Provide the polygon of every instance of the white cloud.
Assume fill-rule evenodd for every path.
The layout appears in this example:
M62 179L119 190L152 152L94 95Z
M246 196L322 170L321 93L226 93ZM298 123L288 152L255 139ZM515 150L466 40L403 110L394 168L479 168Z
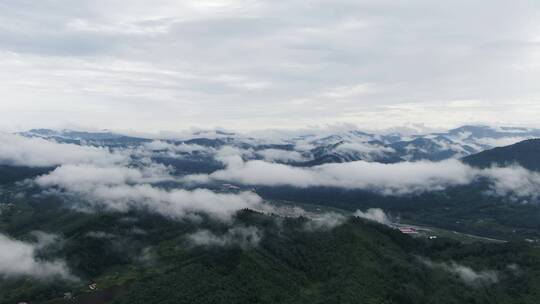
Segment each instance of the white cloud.
M99 208L120 212L126 212L131 209L148 211L177 219L192 217L199 213L203 213L220 220L228 221L237 211L247 208L258 210L264 209L262 199L256 194L249 192L243 192L235 194L216 193L212 191L204 189L189 190L179 189L166 190L147 184L111 184L101 183L97 180L76 184L59 180L52 179L40 184L45 187L55 185L70 193L75 194L84 200L82 204L92 209Z
M211 180L233 181L239 183L250 185L281 186L287 185L305 188L306 187L320 186L337 187L353 189L372 189L387 194L403 194L424 191L441 190L448 186L455 185L461 185L469 183L475 178L475 171L471 168L456 160L450 160L439 162L419 162L411 163L407 162L392 164L371 163L362 161L332 164L326 164L309 168L299 168L256 160L244 162L237 160L228 164L226 169L217 171L207 176ZM200 175L185 178L189 180L197 179L201 182L205 179Z
M88 185L95 185L99 184L110 185L115 185L127 183L133 183L142 179L142 173L136 169L121 167L104 167L106 168L84 165L65 165L57 168L50 173L36 178L36 182L42 186L49 186L56 185L73 189L79 187L88 187Z
M339 99L353 97L371 92L373 89L373 84L357 84L355 85L345 86L341 86L333 88L321 94L320 97L323 97L331 99Z
M82 199L83 207L96 208L103 208L116 211L125 212L131 209L140 209L161 214L168 217L181 219L201 212L221 220L229 220L234 213L244 208L259 209L263 208L262 200L258 195L248 192L243 192L236 194L229 194L217 193L204 189L189 190L177 189L166 190L152 185L152 183L171 179L166 170L161 166L154 165L140 168L114 167L98 167L87 165L65 165L57 168L48 174L36 178L35 182L43 188L57 187L69 194L75 194L77 198Z
M388 153L395 153L394 149L390 147L386 147L377 145L373 145L368 143L352 142L347 142L339 145L336 149L337 152L346 153L360 153L366 161L370 161L377 157L381 157Z
M530 171L519 166L511 166L509 167L494 167L482 170L480 174L493 182L490 188L489 194L500 196L508 196L513 200L525 202L529 199L536 202L540 196L540 173Z
M358 210L353 214L354 216L377 222L381 224L388 225L392 223L391 221L383 210L378 208L370 208L364 212L360 210Z
M29 139L18 136L6 136L7 140L14 139L11 143L18 143L9 147L9 151L0 152L7 156L3 159L22 158L21 164L29 165L62 164L49 173L36 178L35 183L45 189L55 187L72 198L71 203L78 203L75 207L92 210L96 208L125 212L131 209L141 209L178 219L195 216L199 213L204 213L221 220L229 220L234 213L244 208L259 209L265 208L261 198L254 193L244 192L233 194L218 193L204 189L189 190L179 189L164 189L154 185L159 182L177 180L170 175L167 167L147 161L140 161L136 167L128 167L128 162L130 150L125 150L122 155L111 153L105 149L82 146L60 144L40 139ZM230 157L237 154L237 150L222 149L217 155L230 162Z
M323 230L327 230L332 229L345 223L347 218L343 215L335 212L326 212L326 213L314 215L310 217L308 223L307 221L304 227L308 231Z
M225 234L217 235L208 230L200 230L192 234L188 235L188 238L193 244L201 246L239 246L243 248L247 248L257 246L263 236L262 232L258 228L250 226L247 227L239 226L230 228Z
M65 262L60 260L46 261L40 259L36 257L38 249L43 247L45 243L41 242L37 244L28 243L12 239L5 235L0 234L0 276L10 277L23 276L29 276L41 279L50 279L55 277L70 280L75 280L74 276L70 274L69 270ZM44 237L46 234L38 234L38 237ZM51 241L48 236L46 241Z
M247 150L231 146L225 146L220 148L220 149L216 151L214 156L216 160L228 166L238 166L243 163L245 158L253 158L253 152L251 149Z
M468 284L475 286L482 285L490 285L494 284L498 282L498 275L496 271L490 270L476 271L471 268L467 266L461 265L455 262L447 263L439 263L433 262L429 260L421 258L420 260L426 265L431 268L436 268L444 270L457 276L463 281Z
M175 145L172 144L165 141L155 140L154 141L147 143L143 144L145 145L143 146L151 151L168 150L174 148Z
M37 242L35 245L37 249L42 249L54 244L58 243L61 239L58 235L45 232L41 231L34 231L30 234L36 238Z
M307 168L297 167L258 160L243 161L240 156L232 154L221 160L227 165L225 169L216 171L210 174L187 175L181 179L186 182L203 184L213 181L226 181L249 185L274 186L292 186L301 188L316 187L333 187L349 189L362 189L375 191L385 195L401 195L432 191L443 190L451 186L457 186L470 184L480 178L487 178L490 183L490 190L488 194L499 196L508 196L516 200L525 199L537 200L540 196L538 189L540 185L540 174L518 166L502 167L494 167L486 169L479 169L473 168L455 159L451 159L437 162L423 161L388 164L359 161L340 163L331 163Z
M29 138L12 134L0 133L0 141L3 145L0 149L0 164L7 164L25 166L54 166L62 164L74 164L89 163L99 165L108 165L118 163L126 163L129 158L125 155L118 153L111 153L108 149L104 148L85 146L81 146L73 144L63 144L39 138Z
M106 186L141 183L149 183L173 179L169 176L166 168L159 165L145 166L139 169L133 168L116 166L112 167L98 167L90 165L64 165L57 168L48 174L37 177L35 180L42 187L57 186L73 190L82 189L86 189L102 185Z
M476 143L486 145L490 147L500 147L512 145L519 142L529 139L531 139L531 137L525 137L509 136L511 137L492 138L488 137L476 139Z
M183 143L177 144L169 143L165 141L156 140L148 143L144 143L144 147L152 152L164 150L176 153L180 152L183 153L192 153L198 151L206 151L204 152L212 151L213 149L206 147L194 144L187 144Z
M300 162L309 160L309 158L304 156L300 153L296 151L291 151L276 149L266 149L255 152L264 158L264 160L272 162L276 161L287 162Z

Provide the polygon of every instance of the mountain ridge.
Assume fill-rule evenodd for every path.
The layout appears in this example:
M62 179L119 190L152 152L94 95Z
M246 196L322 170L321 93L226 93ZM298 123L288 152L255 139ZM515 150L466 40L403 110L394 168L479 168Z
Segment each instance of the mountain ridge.
M480 168L487 168L495 165L499 166L518 165L526 169L534 171L540 171L540 139L530 139L508 146L500 147L480 152L476 154L468 156L462 159L464 162L472 166Z
M358 130L322 134L318 135L312 132L305 135L284 136L280 139L256 138L232 132L217 131L213 132L197 131L182 139L169 138L165 139L129 136L108 131L96 132L91 132L64 130L58 131L47 129L35 129L19 133L24 136L45 138L67 143L99 145L115 147L141 145L155 140L159 140L174 144L196 145L216 149L226 146L231 146L256 152L272 149L286 152L293 151L303 155L304 160L275 160L298 166L310 166L327 163L335 163L362 160L370 162L397 163L395 162L424 160L437 161L452 158L463 158L483 151L540 136L540 130L509 127L497 127L465 125L445 132L432 133L423 135L403 135L395 132L389 135L368 133Z

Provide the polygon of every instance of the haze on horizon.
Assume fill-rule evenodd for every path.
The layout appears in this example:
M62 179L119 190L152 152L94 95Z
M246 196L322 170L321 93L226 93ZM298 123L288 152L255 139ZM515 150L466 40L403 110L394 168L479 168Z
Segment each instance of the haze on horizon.
M268 128L300 128L317 125L335 125L351 123L365 129L382 129L394 126L417 124L430 128L449 128L464 124L483 124L539 127L540 99L538 84L540 72L540 4L536 1L452 1L322 0L306 1L204 0L157 0L152 2L137 0L83 0L75 2L63 0L24 1L6 0L0 3L0 112L2 116L0 129L19 130L37 127L60 128L70 126L90 128L129 129L148 132L185 129L193 126L205 128L220 127L236 130L248 130Z

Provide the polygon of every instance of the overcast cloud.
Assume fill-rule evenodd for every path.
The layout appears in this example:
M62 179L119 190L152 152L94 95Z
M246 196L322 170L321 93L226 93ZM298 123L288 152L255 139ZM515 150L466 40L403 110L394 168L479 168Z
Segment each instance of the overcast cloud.
M100 128L135 129L151 131L199 126L222 126L233 129L252 129L274 127L294 128L307 125L349 122L374 128L414 122L440 127L448 127L464 123L490 123L540 126L537 119L540 108L537 80L540 75L540 27L538 23L540 8L537 1L508 1L496 0L443 2L423 0L406 1L368 0L261 1L249 0L158 0L150 2L139 0L51 0L35 1L5 0L0 3L0 113L4 113L0 128L18 129L32 126L61 127L75 125Z

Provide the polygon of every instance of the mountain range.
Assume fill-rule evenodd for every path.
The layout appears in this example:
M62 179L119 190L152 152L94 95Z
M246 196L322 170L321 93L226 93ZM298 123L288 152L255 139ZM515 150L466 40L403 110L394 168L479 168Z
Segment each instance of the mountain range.
M394 163L405 161L429 160L436 161L452 158L462 158L497 147L509 145L528 139L540 137L540 129L478 126L464 126L444 132L416 135L403 135L398 133L386 134L376 134L353 130L334 133L316 134L311 133L288 135L284 133L279 136L257 138L239 133L218 131L196 132L182 135L182 138L161 138L136 137L109 132L87 132L67 130L58 131L47 129L33 129L19 134L29 137L39 137L63 142L115 147L140 145L155 140L160 140L174 144L197 145L212 148L231 146L256 152L247 158L265 158L278 162L287 163L299 166L310 166L328 163L336 163L360 160L371 162Z
M220 131L193 132L182 137L137 137L108 132L59 131L38 129L20 133L0 155L0 244L5 249L0 256L0 303L244 303L536 303L540 294L540 248L540 206L537 191L540 180L540 131L528 129L466 126L445 132L421 135L373 134L354 130L325 134L306 134L267 138ZM291 175L311 183L287 184ZM228 205L240 206L227 218ZM12 257L22 251L23 263ZM258 169L243 178L246 168ZM255 200L255 204L241 205L246 200ZM356 187L364 181L377 183Z

